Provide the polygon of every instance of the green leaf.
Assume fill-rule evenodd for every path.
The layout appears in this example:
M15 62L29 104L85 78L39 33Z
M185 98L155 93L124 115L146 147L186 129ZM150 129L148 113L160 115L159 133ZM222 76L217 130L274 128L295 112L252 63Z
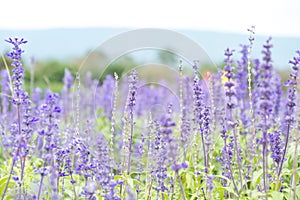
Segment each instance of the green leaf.
M284 197L283 193L281 193L277 191L271 191L270 193L272 197L272 200L282 200Z
M254 171L253 175L252 184L253 187L257 187L256 186L260 181L260 177L262 176L263 172L262 168L261 170L257 171Z
M136 188L134 186L134 182L132 178L130 177L129 176L126 180L127 184L132 188Z
M0 179L0 194L3 194L3 192L5 188L7 180L8 180L8 176L6 176Z
M163 195L165 200L169 200L169 195L165 193L161 194Z
M300 186L299 184L296 188L296 194L298 199L300 199Z
M34 162L34 166L37 168L41 168L43 166L44 162L44 160L40 158L36 158Z
M4 176L6 177L2 177L0 180L0 194L2 195L6 186L8 180L8 176ZM8 188L12 188L17 184L13 181L10 181L8 187Z
M186 173L185 177L185 181L187 188L193 188L195 181L193 177L193 174L189 173Z
M224 187L224 189L228 191L228 192L234 194L237 198L238 196L238 194L236 194L233 188L234 187Z

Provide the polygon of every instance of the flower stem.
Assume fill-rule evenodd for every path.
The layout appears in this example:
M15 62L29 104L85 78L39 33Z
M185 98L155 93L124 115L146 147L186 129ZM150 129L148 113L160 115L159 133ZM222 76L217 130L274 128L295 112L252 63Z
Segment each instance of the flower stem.
M179 175L178 171L176 171L176 175L179 183L180 189L182 195L182 199L185 200L186 200L186 199L183 187L181 179Z
M148 191L147 200L151 200L151 192L153 180L151 179Z
M296 177L297 175L298 159L297 160L298 156L298 151L299 141L299 137L297 136L295 143L295 149L293 157L293 168L292 173L293 171L292 181L293 179L292 187L293 195L293 199L297 199L296 187L297 185Z
M241 190L243 189L242 174L241 170L242 170L241 160L239 155L239 151L237 134L236 125L234 124L233 130L234 138L234 142L236 158L238 165L239 180L240 179L239 181L241 185ZM232 109L229 109L229 116L232 121L233 119ZM231 102L231 97L229 97L229 102Z
M278 179L280 179L280 177L282 170L283 165L285 158L287 147L289 139L290 133L290 128L291 122L288 122L287 131L286 137L285 140L285 144L283 152L281 161L279 166L278 175Z
M44 177L44 175L41 175L41 177L39 187L37 199L39 200L40 198L41 191Z
M225 137L223 137L224 145L224 150L226 153L224 155L225 158L228 163L228 168L232 181L234 188L238 196L239 194L239 192L236 184L235 181L233 174L233 172L231 166L231 162L229 156L227 152L228 152L227 147L227 141L226 143L227 138Z
M129 152L128 159L127 173L128 175L130 174L131 160L132 148L133 132L134 127L133 116L133 112L131 109L130 114L130 132L129 145L129 149L127 150L129 150L128 154Z
M9 175L8 179L6 183L5 188L3 192L1 200L4 200L5 195L7 191L10 180L11 179L11 175L12 175L15 164L16 161L14 159L13 161Z
M241 170L242 172L242 167L241 160L239 154L238 144L237 139L236 127L235 126L233 130L234 136L234 143L236 151L236 157L238 165L239 178L240 180L239 179L241 186L241 191L243 188L243 183L242 174Z
M263 132L262 142L263 148L263 153L262 151L263 157L263 162L262 160L263 168L263 180L265 195L265 199L268 199L268 192L269 188L268 179L268 165L267 158L267 144L268 146L267 139L267 130L265 127L265 130ZM264 118L264 124L267 124L267 115L265 115Z
M75 198L73 199L77 200L77 197L75 188L74 184L76 183L72 183L74 196ZM74 181L74 179L72 173L70 173L71 180Z
M204 137L203 133L201 132L202 147L203 149L204 159L205 173L206 175L208 172L208 168L207 157L206 150L205 146Z

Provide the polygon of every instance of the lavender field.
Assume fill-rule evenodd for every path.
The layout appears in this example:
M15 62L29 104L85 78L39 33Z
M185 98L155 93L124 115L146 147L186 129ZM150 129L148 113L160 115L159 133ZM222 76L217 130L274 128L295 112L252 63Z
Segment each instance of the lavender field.
M254 41L254 31L250 30L249 42L234 50L229 48L224 50L224 61L221 68L210 72L205 75L200 73L200 64L195 61L193 66L187 66L179 59L176 75L170 79L153 82L140 78L140 68L133 68L122 75L116 73L107 75L103 82L93 78L92 73L72 73L66 69L63 80L63 87L59 93L37 87L26 89L25 70L22 64L22 55L29 43L24 39L18 38L5 39L12 47L11 52L4 56L0 82L1 88L0 103L0 199L37 200L79 199L88 200L138 200L170 200L259 199L300 199L299 154L300 108L299 83L300 49L295 49L294 57L287 61L291 67L288 81L284 81L276 71L272 59L272 38L267 38L261 49L261 58L252 58L252 48ZM185 73L188 68L192 73Z

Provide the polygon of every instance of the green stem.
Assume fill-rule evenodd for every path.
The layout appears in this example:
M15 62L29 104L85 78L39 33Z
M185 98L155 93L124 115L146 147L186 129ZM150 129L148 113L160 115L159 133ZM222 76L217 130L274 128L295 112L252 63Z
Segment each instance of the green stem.
M282 170L283 165L285 158L287 147L290 134L290 127L291 123L289 121L287 128L287 132L285 140L285 144L284 149L282 156L282 157L279 168L278 173L278 179L280 179L280 177Z
M182 196L182 199L185 200L186 200L186 199L185 195L184 190L181 179L179 175L178 171L176 171L176 174L179 184Z
M12 175L15 163L15 160L13 160L13 161L9 175L8 179L6 183L5 188L3 192L2 197L1 199L4 200L5 195L7 191L8 187L11 177L11 175Z
M45 175L41 175L41 177L39 187L37 199L39 200L40 199L40 195L41 193L42 187L44 176Z
M295 149L293 157L293 179L292 177L293 183L292 187L293 193L293 199L297 199L297 195L296 190L297 183L296 179L297 173L298 161L297 157L298 159L298 149L299 141L299 137L297 137L295 143Z
M129 146L129 150L128 154L129 152L128 161L127 172L128 176L130 174L131 160L132 148L133 132L134 125L133 118L133 112L131 109L130 114L130 133Z
M152 183L153 181L152 178L149 186L148 193L147 200L151 200L151 195Z

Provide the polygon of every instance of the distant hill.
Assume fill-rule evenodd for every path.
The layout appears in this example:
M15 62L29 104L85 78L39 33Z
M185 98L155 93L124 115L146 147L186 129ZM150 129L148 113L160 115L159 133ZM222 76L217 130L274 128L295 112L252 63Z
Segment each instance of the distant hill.
M0 30L0 53L10 48L3 40L9 37L22 37L29 41L25 48L26 49L25 60L32 56L39 60L50 59L59 59L70 60L82 57L105 41L123 32L129 31L129 29L115 28L84 28L80 29L60 29L38 30ZM226 33L196 30L182 30L173 30L188 37L198 43L206 52L214 63L218 63L222 62L224 49L228 47L234 49L238 52L240 49L239 45L243 43L248 44L248 36L246 30L244 35L240 34ZM288 65L288 61L294 56L296 50L300 49L300 36L292 38L288 37L275 37L273 39L274 48L272 52L274 64L277 68L282 69ZM256 35L255 38L253 57L261 58L262 43L269 37L267 36ZM153 59L153 56L143 56L143 59ZM237 54L235 55L238 57L241 55Z

